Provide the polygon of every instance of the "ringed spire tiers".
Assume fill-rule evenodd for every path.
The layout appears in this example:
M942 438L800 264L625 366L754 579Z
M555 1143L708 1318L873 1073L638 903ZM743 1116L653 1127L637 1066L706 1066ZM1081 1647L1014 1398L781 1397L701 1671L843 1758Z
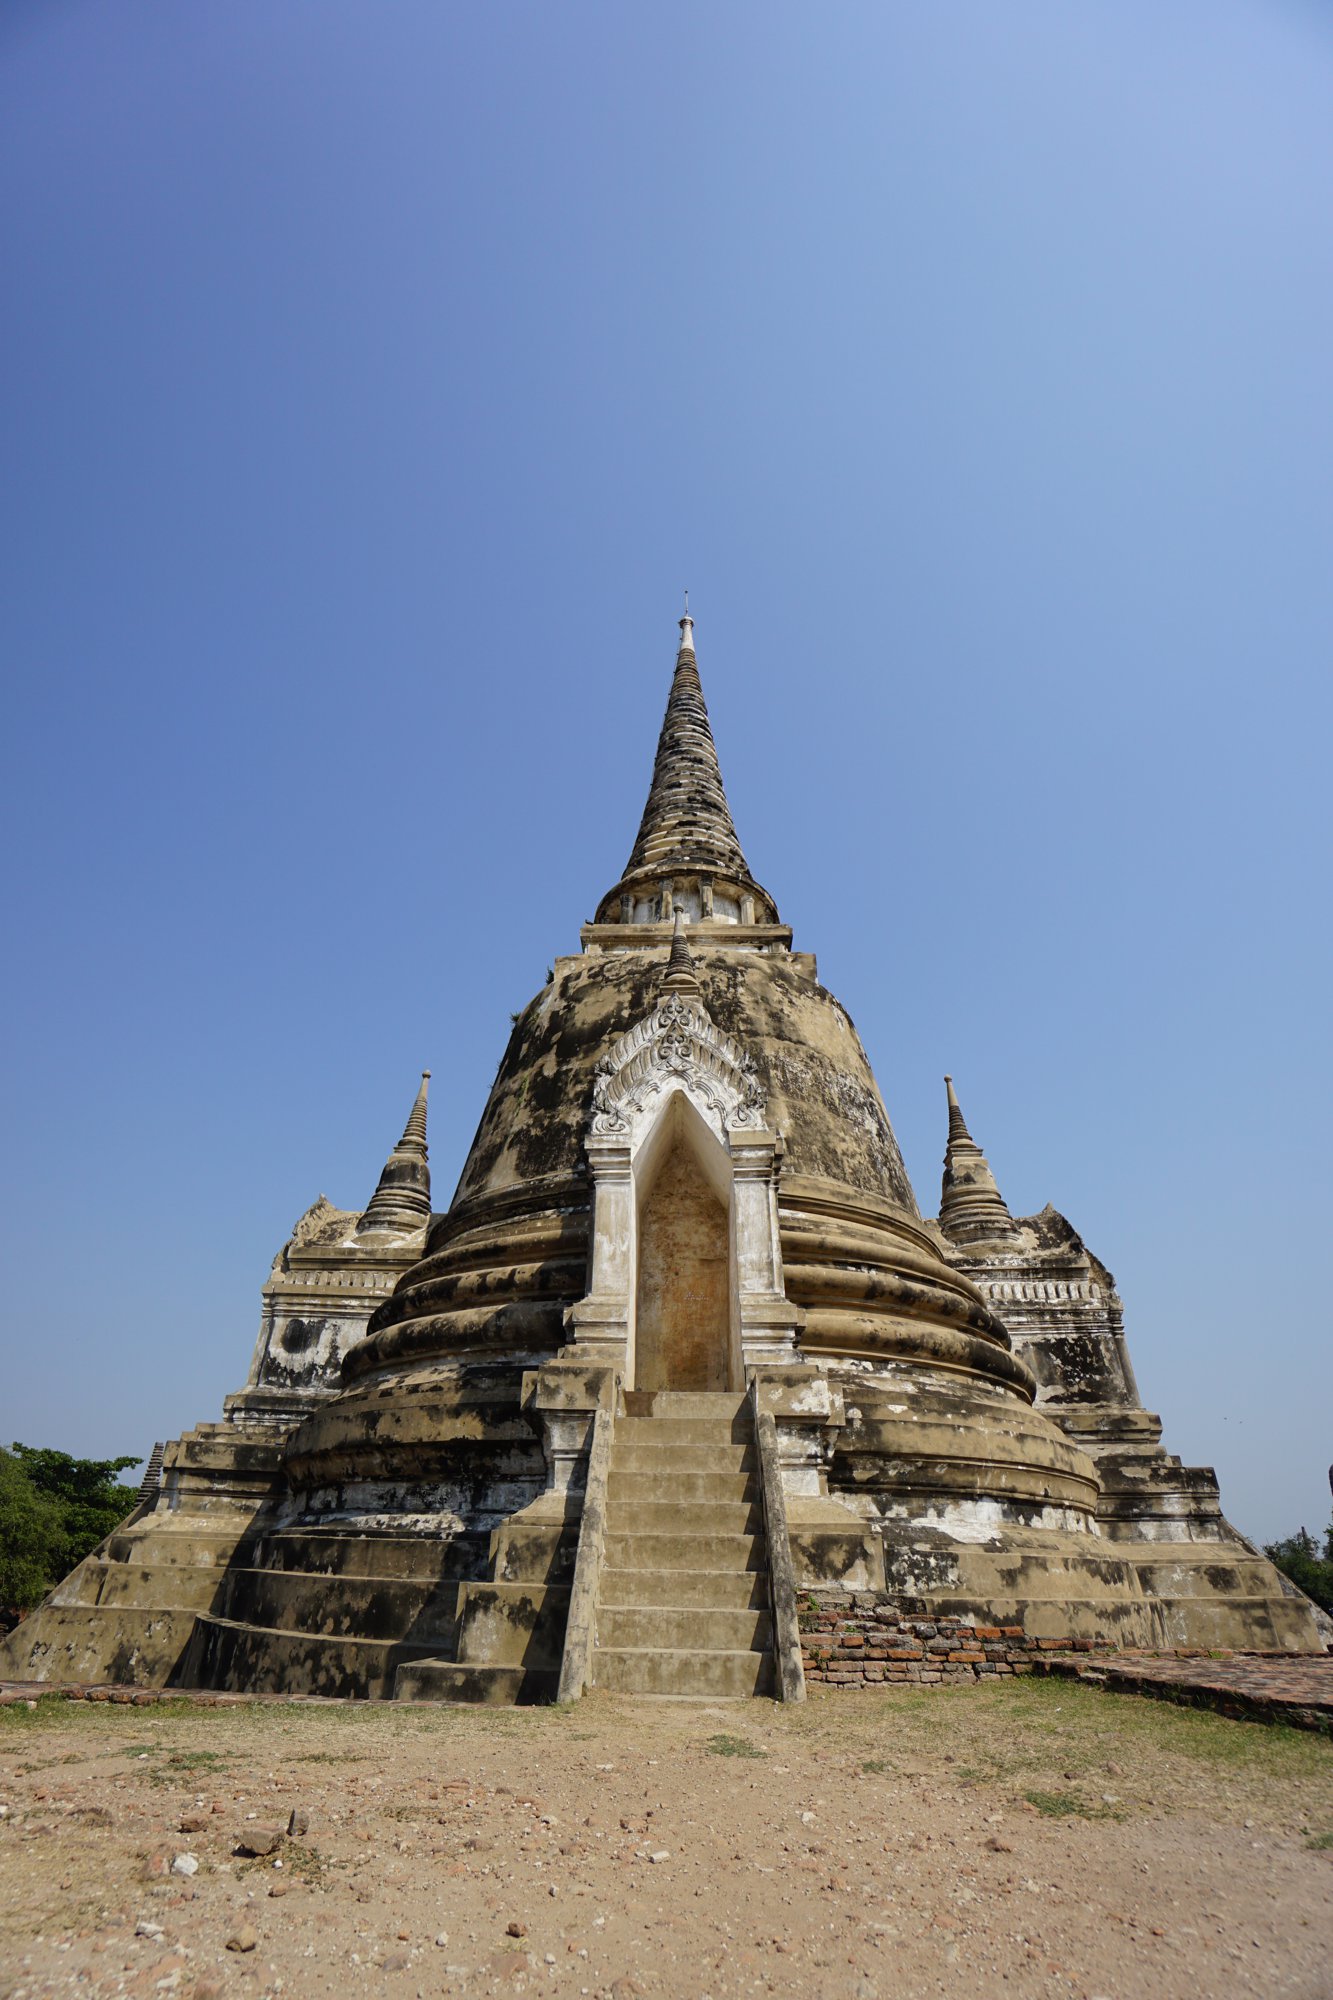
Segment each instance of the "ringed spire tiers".
M1013 1233L1015 1225L984 1154L970 1135L950 1076L945 1077L949 1120L939 1220L944 1233L955 1243L987 1241Z
M428 1224L431 1212L427 1136L427 1094L431 1071L425 1070L403 1134L386 1162L369 1205L356 1223L355 1235L382 1234L400 1235L422 1229Z
M770 926L780 922L773 899L752 877L732 820L699 676L694 641L694 621L687 612L679 621L681 635L672 684L656 752L652 779L638 834L621 880L602 898L595 921L599 924L670 924L677 903L691 922Z

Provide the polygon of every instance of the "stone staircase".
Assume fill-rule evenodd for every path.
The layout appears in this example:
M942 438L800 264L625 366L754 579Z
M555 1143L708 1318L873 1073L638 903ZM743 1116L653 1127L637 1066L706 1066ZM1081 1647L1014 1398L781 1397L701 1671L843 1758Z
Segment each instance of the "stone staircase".
M616 1422L609 1475L605 1548L597 1612L592 1684L605 1689L661 1696L736 1697L773 1694L775 1685L767 1553L759 1469L749 1400L731 1393L627 1393L625 1415Z

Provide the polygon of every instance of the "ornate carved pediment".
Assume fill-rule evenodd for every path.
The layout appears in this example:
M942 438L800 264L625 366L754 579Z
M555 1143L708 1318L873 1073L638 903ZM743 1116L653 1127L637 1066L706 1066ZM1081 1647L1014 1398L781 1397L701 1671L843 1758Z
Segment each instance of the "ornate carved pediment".
M630 1133L636 1115L675 1084L681 1085L722 1136L728 1129L763 1128L767 1106L751 1056L717 1028L700 1002L671 992L617 1042L597 1065L590 1127L594 1134Z

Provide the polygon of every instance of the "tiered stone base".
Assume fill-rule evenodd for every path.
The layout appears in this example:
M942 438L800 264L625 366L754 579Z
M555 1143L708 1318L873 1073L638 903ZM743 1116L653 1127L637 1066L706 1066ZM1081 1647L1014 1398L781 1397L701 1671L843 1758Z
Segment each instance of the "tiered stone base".
M264 1513L280 1480L282 1433L228 1425L202 1425L166 1447L164 1492L133 1515L63 1580L47 1601L0 1641L0 1676L53 1682L113 1683L158 1688L178 1682L197 1622L224 1598L233 1567L248 1564Z

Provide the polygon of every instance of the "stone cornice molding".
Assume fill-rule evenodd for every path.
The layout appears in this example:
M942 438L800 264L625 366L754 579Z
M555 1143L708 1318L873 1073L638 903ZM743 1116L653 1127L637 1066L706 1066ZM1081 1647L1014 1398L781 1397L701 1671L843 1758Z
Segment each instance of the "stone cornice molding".
M728 923L720 921L698 920L690 924L691 940L696 946L729 951L752 950L778 951L810 965L810 976L814 977L814 953L790 953L793 935L790 927L781 925ZM661 948L665 937L669 938L669 926L659 919L650 923L585 923L580 930L580 942L584 951Z

